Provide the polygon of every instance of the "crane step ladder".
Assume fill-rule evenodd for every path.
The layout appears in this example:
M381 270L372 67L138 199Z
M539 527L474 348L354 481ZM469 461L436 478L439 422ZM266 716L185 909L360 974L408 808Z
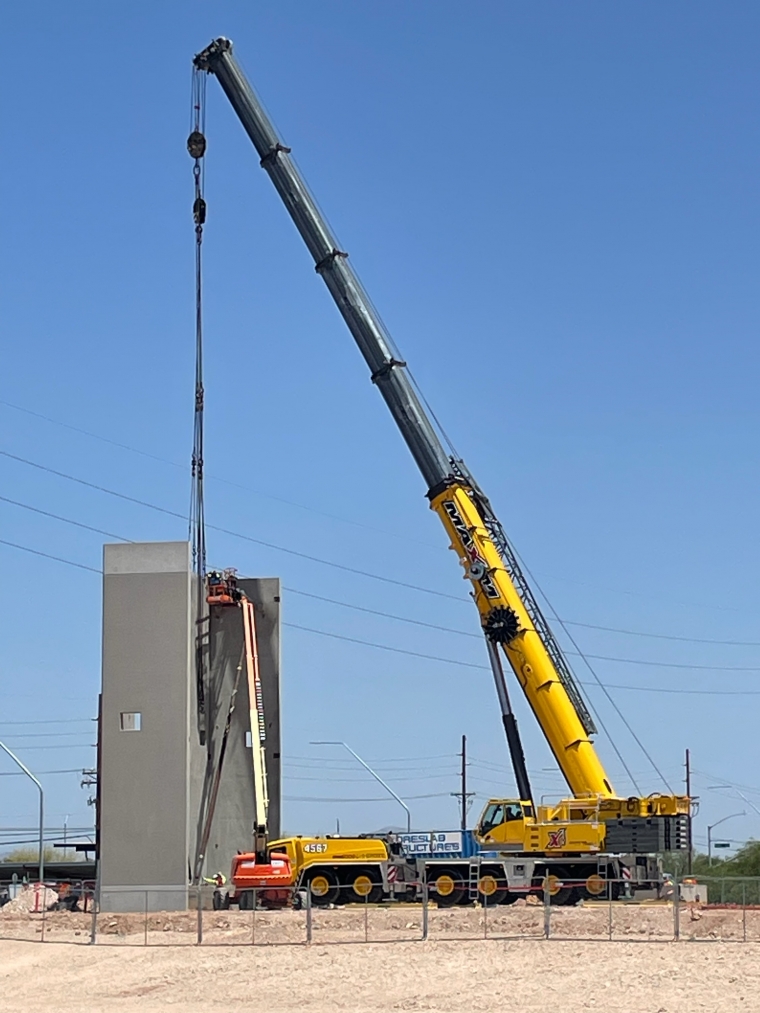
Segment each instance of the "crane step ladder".
M479 890L481 871L480 862L478 858L470 859L468 871L468 897L471 902L481 899Z

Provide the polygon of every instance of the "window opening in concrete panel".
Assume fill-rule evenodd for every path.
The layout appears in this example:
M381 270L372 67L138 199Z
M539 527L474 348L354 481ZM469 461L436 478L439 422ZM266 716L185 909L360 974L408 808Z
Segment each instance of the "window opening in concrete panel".
M123 731L141 731L141 712L120 712L120 729Z
M252 734L250 730L245 731L245 744L247 748L252 748Z

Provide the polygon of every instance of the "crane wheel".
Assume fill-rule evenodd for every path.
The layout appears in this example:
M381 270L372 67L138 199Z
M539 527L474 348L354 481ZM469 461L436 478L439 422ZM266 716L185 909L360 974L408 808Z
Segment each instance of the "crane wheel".
M466 885L461 873L456 869L443 869L434 873L434 878L428 881L431 892L439 907L450 907L461 903L466 893Z
M607 893L608 887L606 879L597 873L594 873L586 878L584 890L585 896L591 899L599 899L604 897Z
M310 892L313 905L325 907L340 901L340 887L335 873L330 870L321 869L310 874L307 885Z
M254 894L252 890L245 890L240 893L238 902L240 910L252 910L254 906Z
M573 902L575 894L575 888L571 885L565 885L565 881L566 875L564 870L556 869L554 873L548 875L542 883L542 892L548 892L551 904L557 906L565 906Z
M496 874L489 872L485 872L480 878L478 884L478 893L482 905L491 907L496 905L505 903L508 893L506 882Z
M381 883L377 882L377 877L371 869L360 869L358 870L350 870L346 878L346 886L342 892L346 895L341 899L349 903L378 903L382 898L383 892Z

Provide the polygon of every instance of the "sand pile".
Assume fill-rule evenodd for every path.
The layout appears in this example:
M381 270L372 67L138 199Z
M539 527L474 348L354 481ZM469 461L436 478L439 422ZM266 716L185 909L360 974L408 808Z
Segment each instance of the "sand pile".
M5 915L40 912L44 909L48 909L59 900L57 892L47 887L42 887L38 884L31 884L23 887L15 899L10 901L0 909L0 914Z

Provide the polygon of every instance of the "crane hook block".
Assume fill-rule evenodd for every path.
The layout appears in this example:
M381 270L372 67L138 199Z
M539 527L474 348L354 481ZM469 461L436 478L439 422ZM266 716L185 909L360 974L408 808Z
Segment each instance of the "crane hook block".
M483 629L487 638L493 643L507 644L514 640L520 631L519 620L515 611L508 607L498 607L490 612L483 622Z
M190 155L193 159L198 159L204 156L206 149L206 140L204 134L195 129L189 136L187 142L187 148Z
M205 224L207 207L205 200L199 196L195 199L193 206L193 214L194 220L197 225L201 225Z

